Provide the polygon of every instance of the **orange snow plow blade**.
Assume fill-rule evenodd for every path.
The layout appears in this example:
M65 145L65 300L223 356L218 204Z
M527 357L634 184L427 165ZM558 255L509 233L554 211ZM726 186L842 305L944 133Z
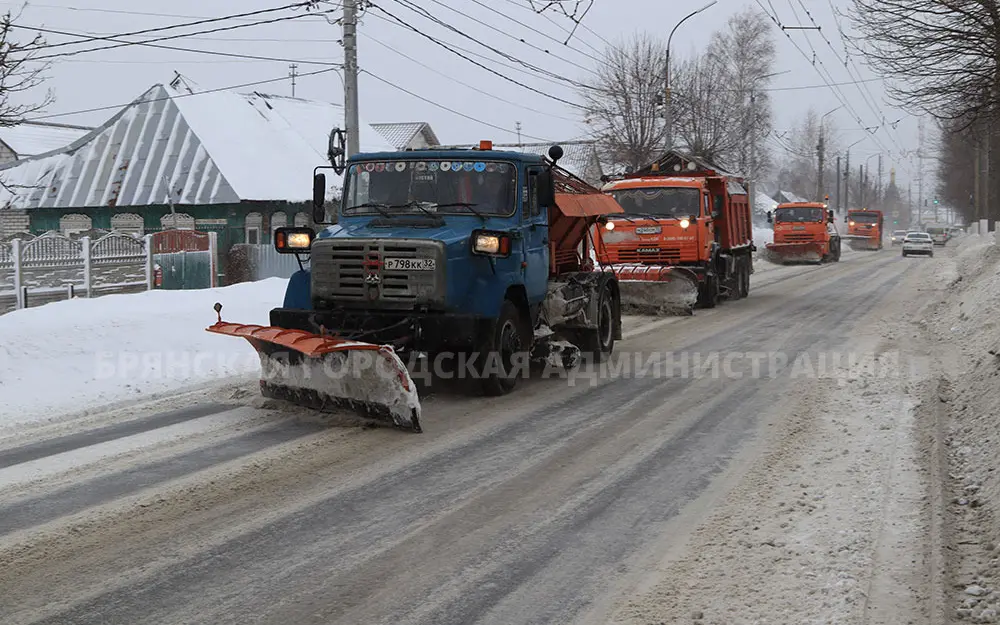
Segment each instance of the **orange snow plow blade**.
M823 244L814 242L806 242L802 243L766 243L765 248L764 259L775 264L806 262L814 263L823 261Z
M687 267L648 265L614 265L610 268L618 278L621 301L622 312L647 315L666 314L692 315L698 299L699 283L697 275Z
M218 334L245 338L258 353L261 363L261 392L266 397L280 399L319 410L335 407L345 407L357 410L369 418L390 422L400 428L420 433L420 404L415 385L404 364L391 347L275 327L224 322L220 320L205 330Z

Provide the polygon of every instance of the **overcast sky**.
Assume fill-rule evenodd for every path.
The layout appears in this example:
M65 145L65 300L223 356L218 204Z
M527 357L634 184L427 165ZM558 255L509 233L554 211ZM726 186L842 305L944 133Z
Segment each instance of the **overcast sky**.
M606 42L617 42L642 29L664 38L681 17L703 4L664 0L596 0L567 47L561 43L574 23L552 8L541 16L531 11L529 0L416 0L440 25L406 7L410 0L377 0L377 6L420 32L409 29L378 8L369 8L359 28L359 64L363 71L360 81L361 114L363 122L428 121L443 142L517 141L516 122L521 122L522 141L564 141L588 134L576 108L557 100L579 102L572 84L540 76L519 64L518 60L569 80L587 81ZM53 59L49 83L58 100L39 116L54 122L98 125L114 113L114 109L67 115L71 112L126 104L157 82L168 83L178 71L197 89L211 89L271 79L283 79L253 89L290 96L289 62L297 62L300 75L321 70L343 60L339 26L315 16L162 42L158 45L270 58L275 60L237 58L139 46L83 53ZM778 137L768 137L768 145L780 155L784 133L811 107L821 115L841 105L841 99L849 104L827 117L829 125L837 130L842 148L861 140L851 151L852 170L867 156L874 175L879 151L885 153L885 180L894 161L902 187L916 173L915 160L899 155L917 148L917 118L887 106L880 81L829 88L823 82L847 83L874 77L859 57L844 67L845 47L837 27L850 28L849 22L835 18L834 8L846 10L849 0L760 0L769 13L785 25L820 25L823 31L773 31L778 51L778 71L788 71L772 80ZM291 4L292 0L41 0L24 8L20 25L86 35L109 35ZM702 49L711 33L730 15L748 6L761 9L756 0L718 0L717 4L682 24L674 38L671 54L684 55ZM297 78L295 96L343 103L342 81L336 72ZM203 29L257 22L294 15L287 11L196 28ZM512 80L499 77L445 49L422 35L433 37ZM92 42L46 50L42 54L64 53L113 44ZM75 41L72 37L47 34L48 44ZM191 32L189 28L147 35L155 37ZM16 10L22 2L0 1L2 8ZM514 58L504 61L482 43ZM925 163L925 186L931 185L929 161ZM881 126L873 135L863 129Z

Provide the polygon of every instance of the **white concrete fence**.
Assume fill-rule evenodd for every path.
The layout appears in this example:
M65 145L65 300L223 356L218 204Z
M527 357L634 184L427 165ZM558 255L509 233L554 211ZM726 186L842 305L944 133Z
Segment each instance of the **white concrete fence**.
M0 302L0 309L9 309L12 302L14 309L26 308L34 303L42 303L81 295L89 298L110 293L130 292L153 289L153 258L150 234L143 237L113 231L95 240L85 236L77 239L55 232L50 232L34 237L16 238L7 243L0 243L0 297L8 302Z

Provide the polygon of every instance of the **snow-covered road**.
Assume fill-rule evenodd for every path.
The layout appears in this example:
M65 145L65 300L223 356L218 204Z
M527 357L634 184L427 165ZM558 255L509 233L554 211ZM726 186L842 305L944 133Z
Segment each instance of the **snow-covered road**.
M424 435L360 427L352 418L323 416L262 401L252 381L235 381L111 411L19 425L0 439L0 623L504 623L673 623L805 622L860 623L865 610L919 623L930 608L925 543L927 504L912 400L926 381L922 368L872 367L864 358L899 353L907 363L923 363L920 346L891 340L938 259L903 259L889 250L845 255L844 262L821 267L771 267L756 274L750 298L671 320L629 318L613 372L570 380L532 379L514 394L489 401L438 390L424 397Z

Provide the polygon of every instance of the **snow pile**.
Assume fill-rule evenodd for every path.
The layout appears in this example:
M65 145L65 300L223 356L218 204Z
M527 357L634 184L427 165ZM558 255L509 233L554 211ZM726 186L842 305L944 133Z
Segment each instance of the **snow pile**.
M757 228L755 227L752 234L754 243L759 247L763 247L767 243L773 243L773 228Z
M1000 612L1000 573L996 550L1000 540L1000 442L1000 392L1000 326L996 313L1000 305L1000 250L991 237L968 236L957 245L955 257L947 259L934 278L936 287L948 293L947 299L931 309L927 319L914 320L919 325L926 325L942 361L941 380L931 401L942 409L945 429L944 451L948 459L949 489L946 504L954 516L953 556L957 569L951 574L965 590L956 590L952 597L958 616L990 623L985 617Z
M204 330L218 319L212 307L217 302L223 303L222 320L267 326L270 309L282 305L287 279L272 279L213 289L182 291L159 291L57 302L0 316L0 394L3 398L0 425L36 421L66 413L171 391L235 375L258 376L260 361L250 344L241 338L212 334Z

